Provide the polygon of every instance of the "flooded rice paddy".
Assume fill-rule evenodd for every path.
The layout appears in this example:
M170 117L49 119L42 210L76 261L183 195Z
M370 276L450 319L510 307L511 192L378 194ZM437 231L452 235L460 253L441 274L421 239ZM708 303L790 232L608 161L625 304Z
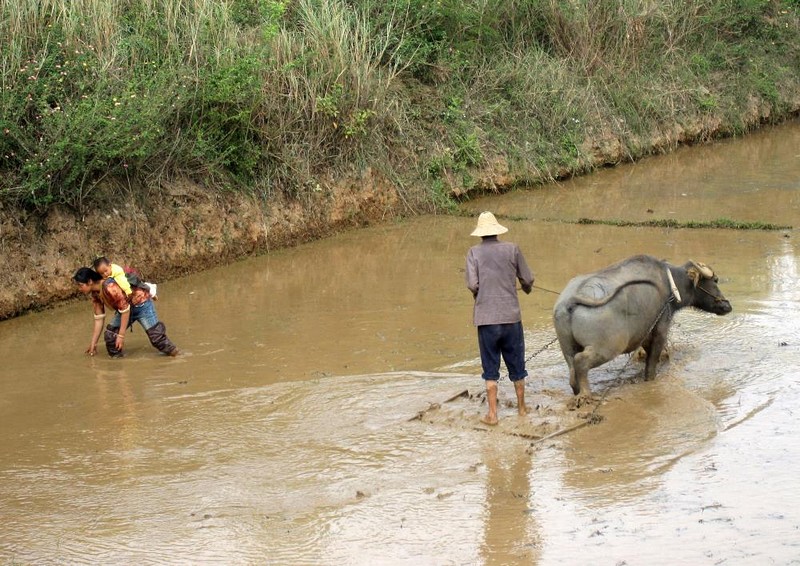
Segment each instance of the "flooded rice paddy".
M5 564L718 564L800 564L800 427L800 248L800 124L794 123L740 139L691 148L554 185L466 203L467 211L494 210L511 230L505 238L519 243L542 288L559 291L571 277L643 252L681 264L690 258L711 264L735 310L728 317L679 312L656 381L641 382L642 363L624 356L589 373L592 389L605 397L596 411L602 421L559 436L548 436L586 417L566 408L571 397L565 364L556 344L529 361L528 418L502 403L514 397L510 382L500 381L501 424L491 431L480 425L482 384L469 293L463 285L463 266L474 219L431 216L357 231L159 285L158 312L183 355L175 360L157 355L138 327L129 337L125 360L83 356L93 324L88 300L0 323L0 518L0 563ZM795 225L794 231L640 228L570 224L580 218L615 219L737 220ZM551 341L554 294L539 290L521 299L529 355Z

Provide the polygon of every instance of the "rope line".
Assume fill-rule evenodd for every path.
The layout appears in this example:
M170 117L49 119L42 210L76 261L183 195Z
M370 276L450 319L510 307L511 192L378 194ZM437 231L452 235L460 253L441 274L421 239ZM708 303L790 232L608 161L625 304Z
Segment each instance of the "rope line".
M527 363L528 362L548 348L558 340L557 336L554 338L549 342L537 350L532 354L526 358L525 362Z
M533 288L550 293L558 295L562 294L560 292L545 288L535 285L533 285Z

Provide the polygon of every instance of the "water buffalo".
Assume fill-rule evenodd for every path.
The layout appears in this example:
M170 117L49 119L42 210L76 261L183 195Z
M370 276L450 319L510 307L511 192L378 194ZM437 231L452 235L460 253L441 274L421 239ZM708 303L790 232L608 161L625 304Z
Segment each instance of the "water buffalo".
M584 400L591 397L587 372L624 353L629 353L642 346L646 353L645 380L652 380L655 376L657 363L667 338L669 328L675 312L684 307L692 307L719 315L729 314L733 308L718 288L718 279L708 266L691 260L682 266L675 266L647 255L637 255L590 274L577 276L570 281L560 295L554 308L554 323L559 342L570 371L570 384L575 395Z

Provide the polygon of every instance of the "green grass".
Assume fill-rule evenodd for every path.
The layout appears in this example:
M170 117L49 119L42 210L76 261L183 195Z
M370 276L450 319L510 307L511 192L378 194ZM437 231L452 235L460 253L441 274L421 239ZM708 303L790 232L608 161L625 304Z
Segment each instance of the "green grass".
M410 193L402 197L414 209L454 209L452 195L482 190L480 170L500 158L508 162L510 178L544 180L590 170L595 165L591 141L603 136L619 139L621 161L664 150L663 133L676 124L698 121L703 125L698 138L745 132L765 120L784 120L800 87L800 7L796 0L707 0L562 2L558 0L291 0L153 0L147 3L52 0L5 0L0 9L0 204L44 212L59 204L86 211L122 193L148 197L167 179L189 177L213 191L240 190L266 197L306 198L321 180L368 167L384 171ZM763 117L751 112L761 106Z

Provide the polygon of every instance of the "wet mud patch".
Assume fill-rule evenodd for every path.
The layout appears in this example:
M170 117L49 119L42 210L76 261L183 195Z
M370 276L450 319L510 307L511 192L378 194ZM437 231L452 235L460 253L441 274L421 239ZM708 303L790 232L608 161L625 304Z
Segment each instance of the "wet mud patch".
M602 402L599 398L583 405L579 410L563 398L563 394L553 391L539 391L534 402L527 402L527 415L518 415L516 401L511 399L502 386L498 402L498 411L499 421L497 425L488 425L482 422L481 418L487 409L486 392L482 389L464 389L439 402L430 403L428 407L416 413L409 421L422 423L429 426L453 429L461 431L474 431L529 441L529 446L535 447L549 440L591 424L596 424L604 420L599 411Z
M604 418L601 427L586 427L564 436L559 448L565 460L565 482L579 490L587 499L613 497L620 501L636 498L653 489L663 475L684 458L707 446L709 440L718 435L721 429L718 415L711 403L683 387L680 378L666 375L655 381L621 387L610 392L597 412Z

